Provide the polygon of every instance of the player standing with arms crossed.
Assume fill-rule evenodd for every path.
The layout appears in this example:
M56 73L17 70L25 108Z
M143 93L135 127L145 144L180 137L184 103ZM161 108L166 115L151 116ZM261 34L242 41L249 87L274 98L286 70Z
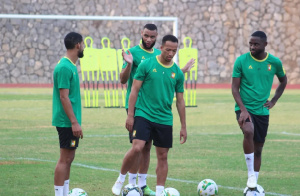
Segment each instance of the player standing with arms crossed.
M280 59L264 51L267 44L267 37L265 33L261 31L257 31L252 34L249 42L250 52L244 54L237 58L233 68L232 81L232 93L235 100L236 101L235 110L238 123L244 135L243 146L247 168L248 168L248 178L247 185L250 189L256 187L261 164L261 155L267 133L269 122L269 111L276 103L283 93L287 83L287 78ZM274 97L269 101L270 92L272 87L274 75L276 75L280 83L276 90Z

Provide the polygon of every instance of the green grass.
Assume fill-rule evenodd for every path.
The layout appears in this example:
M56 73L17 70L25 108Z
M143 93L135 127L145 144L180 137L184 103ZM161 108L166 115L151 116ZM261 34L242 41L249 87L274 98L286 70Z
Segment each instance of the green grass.
M174 187L184 196L197 196L197 185L202 179L209 178L214 180L219 185L219 195L226 196L242 195L242 190L246 187L247 174L242 147L243 136L235 120L234 102L229 89L197 89L197 108L186 108L187 120L188 140L184 145L179 145L179 132L180 124L175 104L173 108L174 116L174 141L168 157L169 167L168 179L165 187ZM54 169L59 155L59 148L57 132L51 125L52 109L52 89L46 88L11 88L13 89L3 88L0 92L0 194L15 196L23 195L48 196L54 195L53 184ZM87 191L90 196L106 196L111 195L111 188L117 177L124 155L130 147L127 136L128 132L124 128L126 116L125 109L109 109L103 108L91 109L83 108L82 117L83 121L84 139L80 141L72 167L71 173L70 188L80 187ZM300 112L299 108L300 90L287 90L271 112L269 132L262 156L263 160L258 183L263 186L268 195L300 195L300 163L300 127L299 122ZM149 170L148 185L154 190L156 182L155 176L156 158L154 146L151 152L151 161ZM100 93L100 106L104 104L103 95ZM82 96L82 105L84 101Z

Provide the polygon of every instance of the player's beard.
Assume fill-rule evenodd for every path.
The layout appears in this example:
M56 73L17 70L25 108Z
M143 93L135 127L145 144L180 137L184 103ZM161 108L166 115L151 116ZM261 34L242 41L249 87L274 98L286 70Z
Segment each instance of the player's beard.
M83 51L82 49L82 51L78 51L78 55L77 53L78 58L82 58L84 56Z
M144 49L152 49L156 42L156 39L153 43L153 45L152 43L150 47L147 47L146 43L144 41L142 37L142 42Z

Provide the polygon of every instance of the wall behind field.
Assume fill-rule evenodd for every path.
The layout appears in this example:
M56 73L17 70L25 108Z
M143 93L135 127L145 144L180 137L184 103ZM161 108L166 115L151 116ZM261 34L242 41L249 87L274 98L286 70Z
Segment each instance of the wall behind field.
M281 59L286 70L290 84L300 84L300 0L294 0L93 0L62 0L1 0L0 14L9 14L93 15L114 16L166 16L179 17L179 32L180 48L183 48L183 38L189 35L193 40L192 47L197 48L199 53L198 58L198 83L230 83L233 64L236 58L243 53L248 52L248 43L250 34L258 29L267 32L269 43L266 50ZM117 49L121 48L120 40L124 37L128 37L131 41L131 46L138 44L141 38L140 33L142 26L147 22L121 21L94 21L60 20L0 19L0 83L52 83L52 73L56 64L65 53L63 38L70 31L80 32L83 36L91 36L94 40L94 48L102 48L101 39L107 36L111 41L111 47ZM154 22L158 25L159 36L155 47L159 47L163 35L172 33L172 22Z

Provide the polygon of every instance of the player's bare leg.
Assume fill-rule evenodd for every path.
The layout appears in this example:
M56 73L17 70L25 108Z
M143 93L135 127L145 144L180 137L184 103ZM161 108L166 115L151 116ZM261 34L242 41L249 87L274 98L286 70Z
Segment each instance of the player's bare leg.
M54 182L55 185L63 186L65 180L69 179L71 164L73 162L75 155L75 150L73 150L61 148L60 151L60 157L58 161L55 169Z
M140 157L136 159L137 160L131 163L131 167L128 173L129 173L129 184L131 184L136 185L137 173L139 169L140 165L140 160L142 159L141 155Z
M163 186L164 188L166 180L168 172L168 164L167 159L169 148L166 148L156 147L157 161L156 173L157 177L157 186ZM161 193L156 190L156 195L160 195Z
M250 188L255 188L257 185L257 180L254 171L254 140L253 142L254 134L254 127L252 122L245 122L243 126L241 128L244 134L243 146L245 157L246 163L248 170L248 177L247 186Z
M69 179L71 165L74 159L75 155L75 149L70 149L60 148L60 157L56 165L54 177L55 195L61 195L63 194L65 181Z
M139 165L139 173L144 174L146 174L148 171L150 160L150 152L152 144L152 140L148 142L147 142L144 147L141 155L141 159Z
M242 128L241 128L244 134L243 146L244 152L245 154L249 154L254 152L254 140L253 142L254 134L254 128L253 123L249 122L245 122Z
M265 143L254 142L254 169L256 176L257 180L258 179L258 175L260 170L261 164L261 156L264 144Z
M150 152L152 144L152 140L146 143L142 152L139 162L139 167L138 182L138 186L142 189L144 196L155 196L155 192L151 190L147 184L147 180L146 182L147 176L150 160Z
M135 138L132 142L132 146L128 152L124 156L121 168L120 174L113 187L112 186L112 191L114 195L120 195L121 190L124 182L125 181L125 177L127 173L132 166L132 162L134 162L138 161L139 158L142 151L144 147L146 142L142 140L136 139Z

